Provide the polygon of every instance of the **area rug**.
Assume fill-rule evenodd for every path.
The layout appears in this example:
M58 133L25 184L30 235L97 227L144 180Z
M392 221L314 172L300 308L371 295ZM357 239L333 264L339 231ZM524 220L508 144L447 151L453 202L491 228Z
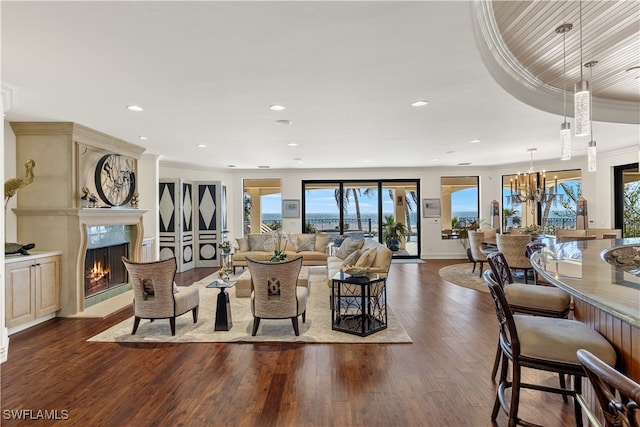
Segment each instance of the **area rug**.
M487 293L489 291L487 286L483 279L479 275L479 265L476 266L475 272L472 273L473 265L472 263L464 263L460 264L457 264L444 267L439 270L439 275L445 280L453 284Z
M131 335L133 321L132 317L87 340L97 342L148 343L165 342L179 343L192 342L292 342L315 343L412 343L411 339L394 315L392 311L388 310L388 328L364 337L331 330L331 311L329 307L329 298L330 290L327 284L327 272L325 267L311 267L309 277L310 295L307 306L306 323L299 319L300 336L295 336L290 320L262 320L256 336L251 336L253 321L250 308L250 298L235 298L235 288L229 290L231 312L233 325L230 331L214 331L216 301L219 289L205 287L218 276L213 275L191 285L200 287L200 305L197 325L193 323L191 312L176 318L176 336L171 336L168 320L157 320L153 322L142 320L135 335Z

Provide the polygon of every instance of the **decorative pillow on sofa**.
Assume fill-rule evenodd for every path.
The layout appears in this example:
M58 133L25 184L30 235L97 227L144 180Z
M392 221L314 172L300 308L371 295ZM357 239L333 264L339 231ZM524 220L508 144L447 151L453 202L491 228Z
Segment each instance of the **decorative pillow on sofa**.
M357 261L355 265L357 267L370 267L373 265L377 252L378 251L374 248L367 250L362 254L360 256Z
M337 257L344 260L349 255L362 247L364 243L364 239L356 240L350 239L352 238L348 238L343 241L336 254Z
M271 251L265 245L269 240L271 236L267 234L251 234L248 236L249 248L250 251Z
M326 252L328 245L330 242L330 238L328 235L324 234L316 234L315 247L315 251L322 252Z
M249 241L247 237L243 237L241 238L236 238L236 239L238 246L238 251L241 252L248 252L250 248L249 243Z
M360 256L362 255L363 251L359 249L348 255L344 260L340 266L341 267L343 267L349 265L351 266L355 265Z
M308 251L315 251L316 235L314 234L302 234L297 236L297 252Z

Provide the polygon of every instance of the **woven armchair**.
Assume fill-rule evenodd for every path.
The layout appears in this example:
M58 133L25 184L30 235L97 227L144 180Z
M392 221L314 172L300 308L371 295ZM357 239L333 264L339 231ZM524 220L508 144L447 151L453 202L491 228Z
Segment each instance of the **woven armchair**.
M129 261L126 257L121 258L129 274L134 294L134 314L135 318L133 327L132 336L136 333L141 319L170 319L171 336L175 335L175 318L192 310L193 322L197 323L199 303L199 290L195 287L180 287L178 291L174 292L174 279L176 271L176 259L172 258L160 261L144 263L136 263Z
M479 276L482 277L483 268L483 264L487 259L486 255L482 250L482 245L485 239L485 234L481 231L469 231L468 233L469 245L473 262L473 266L472 273L475 272L476 262L480 264Z
M254 320L252 336L256 335L261 319L291 319L295 335L299 336L298 316L302 315L303 324L306 319L306 306L308 294L306 287L297 286L297 282L302 263L302 256L287 261L277 262L258 261L247 258L247 263L252 279L251 308Z
M526 251L526 245L532 242L532 237L528 234L513 235L509 234L498 234L496 237L498 251L503 253L509 266L513 270L524 270L524 279L525 283L528 283L528 273L533 270L533 269Z

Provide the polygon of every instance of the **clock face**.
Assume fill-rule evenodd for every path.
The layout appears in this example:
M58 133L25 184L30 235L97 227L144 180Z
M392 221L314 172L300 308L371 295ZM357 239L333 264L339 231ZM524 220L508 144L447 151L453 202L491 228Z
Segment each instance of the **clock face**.
M97 164L95 172L95 183L98 194L103 201L112 206L119 206L124 205L130 202L135 192L135 174L133 164L133 159L124 157L116 154L110 154L102 157Z

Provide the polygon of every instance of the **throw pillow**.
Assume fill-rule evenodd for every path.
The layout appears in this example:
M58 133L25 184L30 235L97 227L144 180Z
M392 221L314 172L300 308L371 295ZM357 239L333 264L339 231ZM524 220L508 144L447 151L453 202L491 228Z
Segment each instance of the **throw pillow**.
M265 244L270 240L271 236L267 234L251 234L248 236L249 246L249 251L271 251L271 248L266 248Z
M364 252L358 259L356 263L356 267L370 267L373 265L377 252L376 248L372 248Z
M316 234L315 247L315 251L322 252L326 252L327 250L328 245L330 242L330 238L328 235L324 234Z
M238 251L241 252L248 252L250 248L249 243L249 241L247 237L243 237L241 238L236 238L236 239L238 246Z
M364 242L364 239L359 240L355 240L348 238L343 241L338 250L336 254L337 257L344 260L346 257L363 246Z
M297 239L297 252L308 251L315 251L316 235L314 234L300 234Z
M363 251L359 249L355 251L349 255L344 260L340 266L341 267L347 266L347 265L351 266L355 265L360 256L362 255Z

